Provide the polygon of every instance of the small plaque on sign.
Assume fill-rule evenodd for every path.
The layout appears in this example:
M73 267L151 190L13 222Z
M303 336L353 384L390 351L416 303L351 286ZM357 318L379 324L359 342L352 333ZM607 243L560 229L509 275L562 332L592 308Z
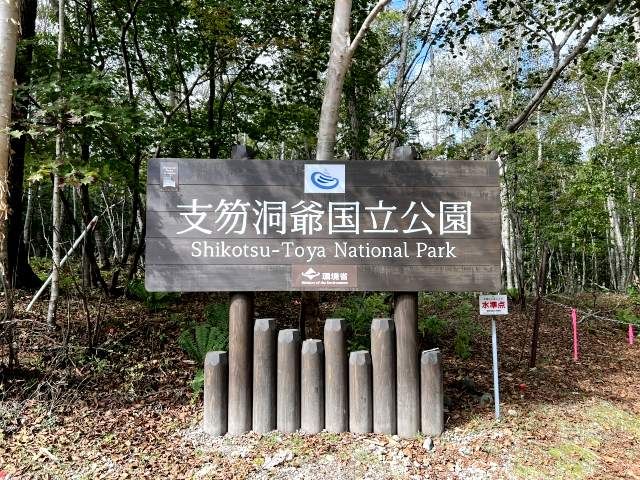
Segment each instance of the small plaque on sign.
M480 295L479 300L480 315L484 315L488 316L495 315L508 315L508 306L507 295Z
M162 162L161 165L161 175L162 191L178 191L178 166L177 162Z
M316 289L337 290L355 288L357 287L357 266L353 265L317 265L313 266L303 265L292 265L292 285L297 288L304 289Z

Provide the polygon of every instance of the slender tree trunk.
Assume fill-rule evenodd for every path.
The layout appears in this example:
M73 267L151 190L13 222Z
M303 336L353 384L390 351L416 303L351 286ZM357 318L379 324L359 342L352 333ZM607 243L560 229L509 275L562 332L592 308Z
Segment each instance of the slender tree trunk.
M349 114L351 135L351 145L350 160L356 161L365 159L362 151L360 140L361 132L359 114L357 106L357 93L355 84L351 84L347 90L347 109Z
M31 227L33 212L33 201L32 186L29 186L27 194L27 208L25 214L23 229L23 244L28 256L29 254L31 243Z
M0 267L4 284L9 284L12 275L8 263L8 221L10 213L10 198L12 186L9 181L9 166L10 148L9 139L7 131L10 125L17 41L18 37L18 26L20 21L17 0L2 0L0 4Z
M408 61L408 47L411 30L412 18L417 5L417 0L407 0L405 11L403 16L402 29L400 41L400 50L398 62L398 67L396 75L395 84L394 108L393 112L392 135L387 156L387 160L392 160L395 148L402 143L401 134L402 111L406 94L405 89Z
M332 161L334 156L340 101L346 73L351 63L352 55L349 49L350 42L351 0L335 0L334 12L332 26L331 43L327 75L320 117L319 128L317 137L318 141L316 155L316 161Z
M60 190L60 181L58 173L56 168L53 174L52 211L52 260L53 268L50 292L50 297L47 316L47 323L51 326L56 326L56 313L59 294L60 238L61 233ZM60 83L62 80L62 59L64 48L65 35L64 0L58 0L58 21L59 25L57 58L58 64L58 76ZM61 167L63 160L63 118L58 119L56 142L56 167Z
M512 290L514 287L513 265L512 260L513 256L512 247L512 238L511 240L512 231L508 206L508 190L506 178L506 164L504 160L498 157L499 167L499 172L501 180L500 185L501 219L501 238L503 250L503 256L506 284L507 290Z
M140 195L138 189L140 178L140 171L142 159L142 152L139 143L136 147L136 153L134 158L132 188L132 202L131 215L128 227L127 237L123 247L122 256L120 261L112 276L110 287L110 291L112 295L116 294L118 287L118 282L121 271L125 266L130 256L133 244L137 220L137 216L140 205ZM124 225L124 217L123 222Z
M208 143L209 149L209 158L217 158L217 151L215 139L215 134L214 130L215 126L214 119L214 113L216 90L216 79L215 77L216 73L215 68L212 68L210 73L209 82L209 95L207 103L207 126L210 138ZM209 47L209 61L211 65L214 65L216 56L215 53L215 43Z
M539 268L536 283L536 293L535 310L533 326L531 350L529 364L529 368L535 368L537 361L537 352L539 340L539 331L541 320L541 304L546 286L547 274L546 276L547 263L549 256L548 246L545 244L542 249Z

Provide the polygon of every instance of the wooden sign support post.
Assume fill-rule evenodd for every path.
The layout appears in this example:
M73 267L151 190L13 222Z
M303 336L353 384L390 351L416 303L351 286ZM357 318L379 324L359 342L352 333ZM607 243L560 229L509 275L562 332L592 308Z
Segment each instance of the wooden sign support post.
M396 392L396 366L395 343L395 329L393 320L389 318L374 318L371 325L371 350L373 377L373 432L390 435L395 435L397 430L397 418L396 411L397 407Z
M276 320L272 318L264 318L255 320L253 346L253 431L260 433L266 433L276 428L276 381L277 329Z
M417 318L418 302L418 292L395 293L395 300L394 315L396 334L397 368L396 372L397 390L397 431L400 436L406 438L416 437L420 430L420 395Z
M254 293L231 293L229 313L229 363L228 432L233 435L245 433L251 430L252 422L252 358L254 302Z

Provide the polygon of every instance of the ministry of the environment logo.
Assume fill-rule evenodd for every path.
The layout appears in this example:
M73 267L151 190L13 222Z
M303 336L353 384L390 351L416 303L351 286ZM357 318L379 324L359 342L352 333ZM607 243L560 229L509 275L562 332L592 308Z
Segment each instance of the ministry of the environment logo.
M345 193L345 166L342 164L306 164L305 167L304 193Z

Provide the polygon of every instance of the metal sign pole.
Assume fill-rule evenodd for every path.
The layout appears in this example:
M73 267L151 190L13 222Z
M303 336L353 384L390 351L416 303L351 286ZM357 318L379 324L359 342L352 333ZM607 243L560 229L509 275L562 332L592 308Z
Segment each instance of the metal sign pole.
M493 365L494 398L495 410L495 414L496 420L500 420L500 407L499 386L498 363L498 355L497 334L496 321L495 316L492 316L492 343Z

